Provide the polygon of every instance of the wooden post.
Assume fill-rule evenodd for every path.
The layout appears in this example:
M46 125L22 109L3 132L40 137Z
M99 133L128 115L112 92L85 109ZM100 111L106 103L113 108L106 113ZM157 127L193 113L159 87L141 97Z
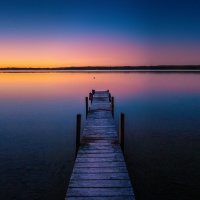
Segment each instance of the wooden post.
M93 95L90 91L89 95L89 99L91 102L91 104L93 99Z
M87 119L88 111L88 97L85 97L86 109L86 117Z
M76 154L77 156L79 145L80 147L80 139L81 125L81 114L77 114L76 125Z
M119 128L119 143L121 146L123 154L124 154L124 113L120 113L120 117Z
M111 98L112 107L114 108L114 97Z
M114 119L114 97L112 97L111 100L111 104L112 108L111 106L112 111L112 115Z
M111 103L111 93L109 93L109 100Z

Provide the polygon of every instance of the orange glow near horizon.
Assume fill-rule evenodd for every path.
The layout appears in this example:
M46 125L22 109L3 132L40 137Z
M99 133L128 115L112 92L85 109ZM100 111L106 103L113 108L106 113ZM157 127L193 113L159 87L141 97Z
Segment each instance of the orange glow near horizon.
M55 40L46 38L48 39L41 39L33 40L23 39L19 40L15 39L11 40L5 40L0 41L1 44L0 49L0 53L1 57L0 62L0 67L58 67L81 66L110 66L133 65L141 65L145 63L144 56L144 48L135 42L136 43L130 43L126 41L118 40L110 38L97 38L96 40L93 38L70 39L72 40L67 39L63 40L55 39Z
M0 68L9 67L21 67L25 68L32 67L60 67L83 66L134 66L157 65L199 65L199 46L188 46L188 48L174 44L163 44L162 46L158 45L146 45L137 39L129 40L125 38L106 36L96 36L94 37L84 36L82 37L60 38L56 37L38 38L15 38L11 39L5 38L0 38Z
M70 72L65 73L0 73L0 99L3 100L11 99L15 100L20 99L32 100L43 99L57 99L61 97L69 98L73 97L75 99L81 96L84 98L92 89L101 90L105 90L109 89L113 95L122 98L132 95L137 95L141 93L165 92L199 92L200 90L199 86L200 84L199 74L171 74L165 73L161 74L151 73L141 73L137 72L131 73L121 73L112 72L108 73L86 72L80 72L76 73Z

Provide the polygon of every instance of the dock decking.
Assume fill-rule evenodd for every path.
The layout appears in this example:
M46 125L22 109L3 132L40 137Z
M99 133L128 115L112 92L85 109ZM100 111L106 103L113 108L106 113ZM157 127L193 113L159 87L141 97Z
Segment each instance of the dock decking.
M77 156L67 192L66 200L121 200L123 199L128 200L135 200L133 190L127 170L121 148L118 142L118 137L111 111L111 108L109 100L109 95L108 91L96 91L93 97L92 104L87 116L86 125L84 129L80 147L79 148Z

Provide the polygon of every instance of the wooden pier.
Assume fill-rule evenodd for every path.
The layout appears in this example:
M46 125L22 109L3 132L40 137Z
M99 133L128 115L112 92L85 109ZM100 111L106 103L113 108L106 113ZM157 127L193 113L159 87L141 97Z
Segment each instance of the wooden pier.
M121 200L135 200L133 189L131 184L126 165L118 137L112 114L113 105L112 105L109 91L93 91L92 99L92 104L87 114L87 119L80 145L78 149L77 156L67 192L66 200Z

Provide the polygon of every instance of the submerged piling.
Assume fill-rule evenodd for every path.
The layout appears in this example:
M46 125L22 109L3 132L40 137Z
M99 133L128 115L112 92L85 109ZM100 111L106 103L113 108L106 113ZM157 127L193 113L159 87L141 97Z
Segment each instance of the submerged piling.
M120 114L119 129L119 143L121 146L121 148L124 155L124 113L121 112Z
M111 105L112 115L114 119L114 97L111 97Z
M91 104L93 99L93 95L90 91L89 95L89 99L91 102Z
M81 125L81 114L77 114L76 123L76 154L77 156L78 149L80 145L80 139Z
M87 119L88 111L88 97L85 97L86 110L86 117Z

